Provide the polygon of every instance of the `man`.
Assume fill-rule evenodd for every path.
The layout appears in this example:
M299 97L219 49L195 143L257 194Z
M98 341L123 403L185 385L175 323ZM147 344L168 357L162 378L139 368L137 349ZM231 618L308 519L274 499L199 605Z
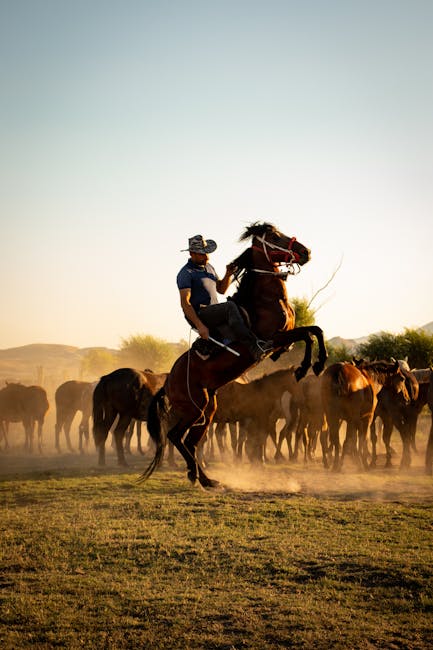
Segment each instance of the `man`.
M209 262L209 254L215 251L217 247L216 242L210 239L204 240L201 234L188 239L188 249L190 257L187 263L182 267L177 276L177 284L180 294L181 307L187 320L192 327L196 329L202 339L209 339L209 330L223 331L228 334L231 339L243 343L249 350L255 361L262 360L272 349L272 341L260 341L245 324L237 306L233 301L218 302L217 293L224 294L230 285L233 269L231 265L227 265L224 277L220 280L214 268Z

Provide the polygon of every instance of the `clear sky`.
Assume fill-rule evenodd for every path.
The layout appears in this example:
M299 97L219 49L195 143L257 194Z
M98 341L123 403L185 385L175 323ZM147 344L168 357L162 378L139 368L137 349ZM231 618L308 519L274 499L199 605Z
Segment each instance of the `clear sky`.
M0 0L0 144L1 286L0 349L35 343L118 347L124 337L146 333L172 342L190 337L181 311L174 277L186 260L187 238L198 233L219 243L211 261L222 276L226 265L246 247L237 241L245 226L256 220L268 220L312 249L312 261L286 283L289 296L312 298L342 262L334 280L315 300L316 320L328 337L355 338L382 330L396 333L433 321L433 1L423 0Z

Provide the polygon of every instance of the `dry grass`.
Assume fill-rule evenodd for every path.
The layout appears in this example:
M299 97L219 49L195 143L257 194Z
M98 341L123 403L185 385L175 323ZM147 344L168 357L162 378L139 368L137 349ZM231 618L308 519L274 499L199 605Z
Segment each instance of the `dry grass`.
M421 453L409 473L379 471L363 474L348 472L338 476L324 471L319 462L312 467L271 465L257 472L246 465L238 468L218 462L210 470L211 475L226 480L226 490L213 493L189 486L184 471L159 470L144 487L133 483L146 462L134 455L130 471L118 471L110 454L106 471L97 470L95 454L25 458L16 448L0 457L1 541L2 572L0 579L1 616L0 639L1 648L168 648L224 650L246 648L425 648L433 646L431 620L433 608L433 482L423 473Z

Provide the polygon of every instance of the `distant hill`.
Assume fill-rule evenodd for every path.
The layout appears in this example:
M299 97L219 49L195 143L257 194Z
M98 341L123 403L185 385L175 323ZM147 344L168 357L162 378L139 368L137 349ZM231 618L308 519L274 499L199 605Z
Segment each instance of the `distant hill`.
M327 341L334 347L340 347L344 346L350 353L354 352L356 350L357 346L367 341L367 340L372 334L355 339L347 339L340 337L334 337ZM418 331L422 331L429 335L433 335L433 321L417 329Z
M433 335L433 321L429 323L418 329L421 330L428 334Z
M30 344L24 346L0 350L0 383L7 381L19 381L23 383L37 383L42 376L46 379L51 378L54 383L71 378L79 378L82 358L90 349L107 350L114 353L118 351L103 347L95 348L80 348L66 345L54 344Z
M35 344L0 350L0 386L5 381L20 381L24 383L39 383L38 379L43 377L44 381L53 385L58 385L67 379L78 379L80 375L81 364L83 356L91 350L106 350L116 355L117 350L104 347L92 348L80 348L68 345L54 344ZM328 341L334 347L345 346L350 353L355 351L357 346L367 340L369 335L355 339L349 339L336 336ZM433 320L418 329L433 336Z
M339 348L343 347L347 349L349 353L354 353L358 345L365 342L368 337L363 337L356 339L347 339L340 337L334 337L326 341L335 348Z

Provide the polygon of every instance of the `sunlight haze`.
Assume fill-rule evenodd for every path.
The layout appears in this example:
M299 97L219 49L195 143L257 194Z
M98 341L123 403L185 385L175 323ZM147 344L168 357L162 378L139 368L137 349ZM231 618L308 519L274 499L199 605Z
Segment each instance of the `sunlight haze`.
M0 4L0 73L2 93L0 129L2 316L0 322L0 349L35 343L119 347L122 339L140 333L175 341L189 338L190 331L181 311L175 276L187 259L187 238L197 234L217 240L218 248L210 259L218 273L247 246L237 242L245 227L255 221L268 221L312 249L312 261L286 283L289 296L311 298L341 265L331 283L315 298L316 320L327 337L357 338L382 330L396 333L432 322L433 238L433 3L428 0L305 1L113 1L3 0Z

